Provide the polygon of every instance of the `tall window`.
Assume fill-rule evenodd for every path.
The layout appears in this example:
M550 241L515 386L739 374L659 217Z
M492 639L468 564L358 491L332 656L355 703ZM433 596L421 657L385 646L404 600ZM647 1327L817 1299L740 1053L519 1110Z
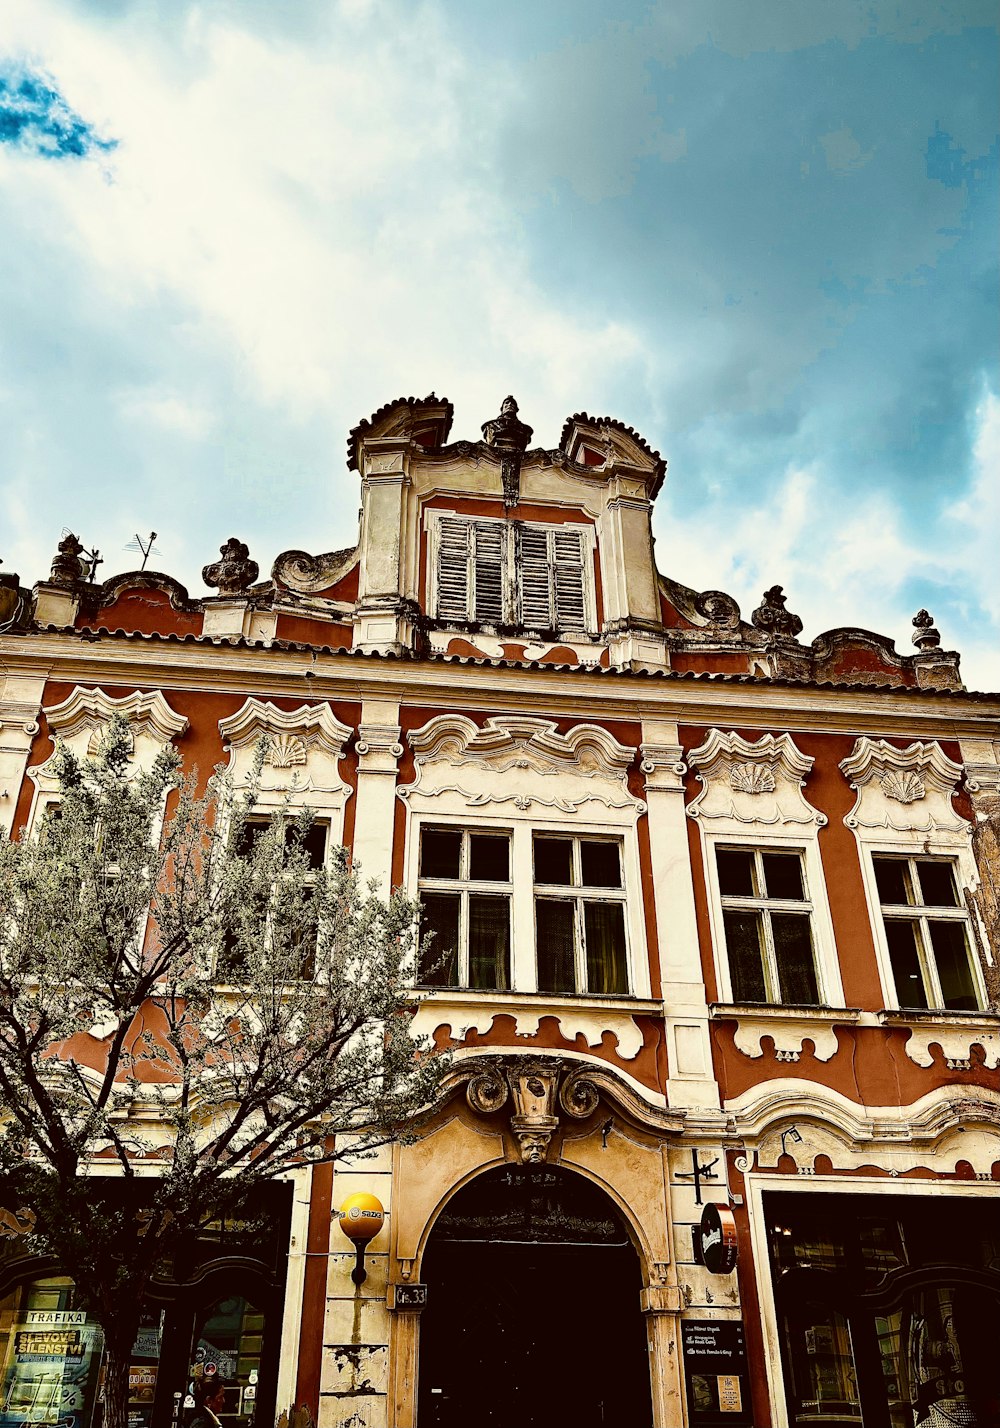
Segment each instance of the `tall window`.
M509 832L472 832L452 827L425 825L421 831L419 863L419 894L423 909L421 939L433 934L422 961L420 980L424 985L502 990L510 988L511 865Z
M941 1008L949 1010L977 1010L981 1005L970 956L967 913L959 898L954 861L950 859L878 855L872 857L898 1005L904 1008Z
M545 526L512 521L472 520L454 516L440 517L436 569L437 592L436 613L440 619L543 630L583 630L591 627L586 570L587 545L582 531L566 526Z
M796 851L768 851L746 848L720 847L715 850L733 998L735 1002L816 1005L820 1001L812 927L813 904L807 896L802 855Z
M303 855L307 865L301 901L296 900L294 911L282 906L281 887L259 888L257 904L244 909L243 939L255 931L262 944L274 945L279 939L293 956L291 960L299 966L299 974L304 980L314 976L318 929L313 900L316 876L326 863L331 825L324 821L314 820L300 837L292 823L285 826L286 847ZM253 816L242 823L235 852L248 861L252 860L258 840L271 828L271 819ZM237 936L231 931L225 938L220 956L220 972L237 980L242 950Z
M621 844L617 841L535 834L533 841L537 976L539 991L621 995L629 994L625 924L625 899L621 861Z

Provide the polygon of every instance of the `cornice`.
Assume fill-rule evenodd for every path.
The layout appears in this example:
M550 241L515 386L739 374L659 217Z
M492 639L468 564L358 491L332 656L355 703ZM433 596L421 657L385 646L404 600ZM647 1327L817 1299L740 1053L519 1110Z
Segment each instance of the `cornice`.
M459 676L452 660L367 656L275 644L268 648L224 641L113 639L45 631L29 638L0 638L0 661L22 673L67 682L253 695L354 701L372 696L460 712L497 702L504 710L601 721L653 718L700 725L819 731L857 735L858 731L901 738L996 738L1000 714L1000 695L971 695L955 692L829 687L764 680L742 682L682 675L653 678L636 673L464 662Z

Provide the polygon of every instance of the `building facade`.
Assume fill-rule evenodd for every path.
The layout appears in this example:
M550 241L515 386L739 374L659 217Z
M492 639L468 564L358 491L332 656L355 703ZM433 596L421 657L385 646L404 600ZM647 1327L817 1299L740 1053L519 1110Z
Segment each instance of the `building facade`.
M229 1423L282 1414L324 1428L429 1428L433 1425L863 1425L868 1428L1000 1423L992 1348L1000 1330L1000 1018L997 1014L997 813L1000 802L1000 697L967 692L926 611L916 616L913 655L868 630L832 629L807 644L777 585L747 620L725 592L690 590L656 569L650 518L666 464L635 431L610 418L570 417L555 451L536 449L511 397L476 441L451 441L452 407L437 397L391 401L350 433L347 464L361 482L359 544L326 554L283 552L264 582L246 547L231 539L203 575L216 594L196 599L170 577L141 570L94 583L75 537L64 538L48 581L0 587L0 816L6 833L31 837L54 790L49 765L57 738L82 749L115 709L131 721L137 762L172 741L189 768L246 770L263 733L269 736L261 805L305 804L369 877L419 896L433 940L416 988L418 1029L454 1054L444 1092L413 1140L363 1164L305 1170L275 1190L271 1244L209 1245L163 1289L156 1354L136 1355L136 1422L167 1424L191 1352L216 1353L238 1383ZM10 1250L1 1284L7 1382L26 1314L69 1313L57 1266L34 1266ZM389 1212L358 1287L336 1211L353 1191L373 1192ZM49 1421L4 1400L12 1421Z

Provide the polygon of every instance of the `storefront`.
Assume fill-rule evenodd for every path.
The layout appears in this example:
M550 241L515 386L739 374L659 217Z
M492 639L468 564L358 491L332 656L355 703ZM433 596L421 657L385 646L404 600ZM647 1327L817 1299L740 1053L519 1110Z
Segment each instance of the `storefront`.
M192 1378L203 1372L217 1373L229 1386L222 1417L225 1428L248 1428L257 1420L266 1425L273 1423L291 1215L291 1186L278 1184L260 1188L250 1216L209 1226L180 1247L169 1264L164 1264L147 1297L131 1361L129 1418L132 1428L168 1428L183 1421ZM17 1236L0 1246L0 1428L45 1425L61 1428L100 1428L104 1336L96 1319L85 1310L79 1288L53 1264L22 1254Z
M996 1198L949 1195L943 1185L939 1194L845 1194L765 1192L762 1199L788 1421L792 1428L940 1428L955 1423L967 1428L996 1428L1000 1421L1000 1372L997 1357L1000 1340L1000 1202Z

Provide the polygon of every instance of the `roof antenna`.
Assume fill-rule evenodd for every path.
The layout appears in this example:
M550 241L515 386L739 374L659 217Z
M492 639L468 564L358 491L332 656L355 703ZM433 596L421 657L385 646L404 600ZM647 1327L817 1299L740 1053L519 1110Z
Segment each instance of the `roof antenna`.
M134 540L127 544L123 549L141 552L143 557L139 571L144 571L147 561L152 553L160 557L161 552L156 548L153 543L157 537L157 532L151 531L145 543L140 535L136 532Z

